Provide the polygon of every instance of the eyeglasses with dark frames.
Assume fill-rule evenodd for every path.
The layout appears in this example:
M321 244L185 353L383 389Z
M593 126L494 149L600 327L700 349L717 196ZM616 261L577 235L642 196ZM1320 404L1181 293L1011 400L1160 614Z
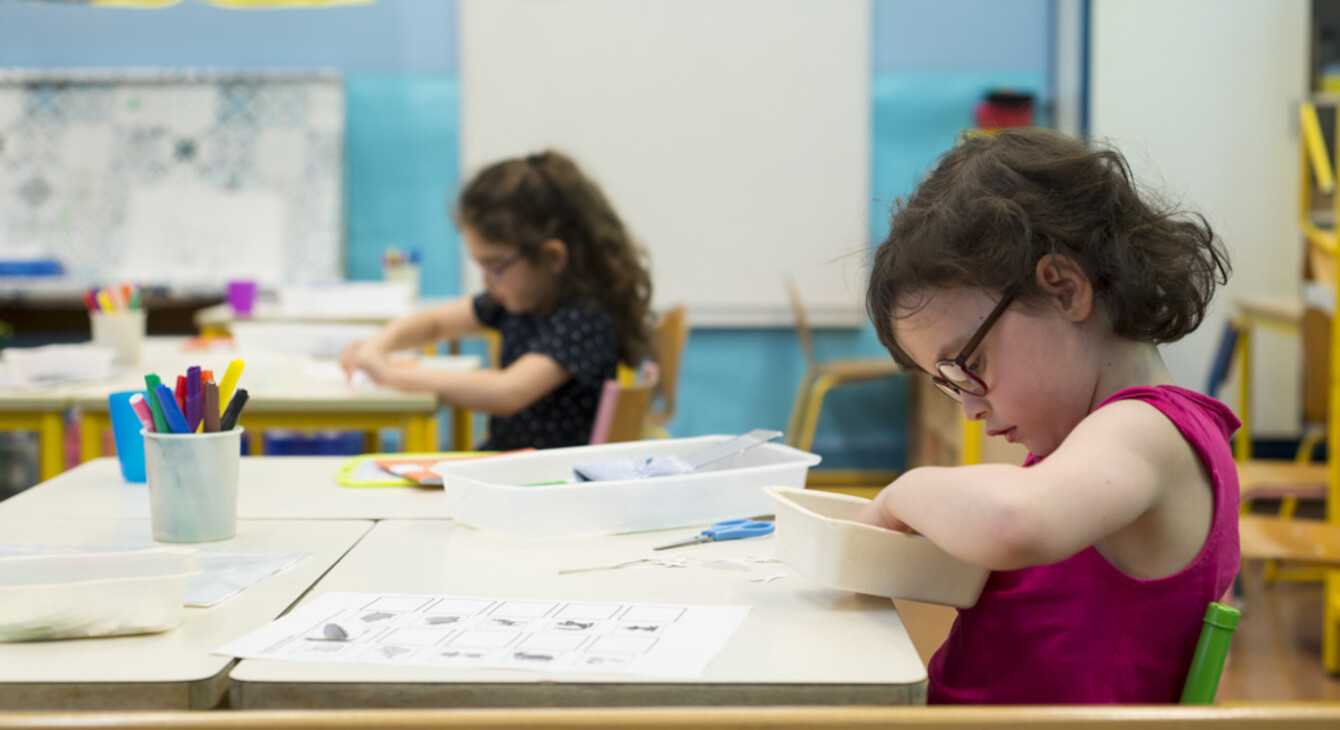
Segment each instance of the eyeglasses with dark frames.
M480 265L485 277L495 281L499 281L510 267L522 258L523 254L520 250L494 264L485 264L480 261Z
M931 375L931 381L944 393L955 400L961 402L964 393L978 397L985 396L988 391L988 387L982 378L968 367L968 362L991 328L1017 296L1022 286L1022 282L1009 288L983 322L966 343L958 355L951 359L937 361L935 365L936 375Z

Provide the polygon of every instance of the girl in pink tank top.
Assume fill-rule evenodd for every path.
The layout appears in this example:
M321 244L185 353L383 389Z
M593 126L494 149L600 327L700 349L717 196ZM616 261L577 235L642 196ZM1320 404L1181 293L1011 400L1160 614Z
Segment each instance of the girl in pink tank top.
M866 304L881 341L904 368L927 372L940 390L961 403L966 419L984 421L987 435L1026 445L1031 453L1025 464L914 468L881 491L860 516L865 523L923 534L955 557L994 570L975 606L960 611L949 637L930 662L929 701L1009 704L1175 702L1183 684L1207 604L1225 594L1238 570L1237 479L1228 440L1240 423L1222 402L1175 386L1157 347L1194 331L1230 267L1221 243L1200 215L1174 210L1137 190L1122 155L1043 130L1019 129L968 139L945 155L914 192L897 206L889 235L875 253Z

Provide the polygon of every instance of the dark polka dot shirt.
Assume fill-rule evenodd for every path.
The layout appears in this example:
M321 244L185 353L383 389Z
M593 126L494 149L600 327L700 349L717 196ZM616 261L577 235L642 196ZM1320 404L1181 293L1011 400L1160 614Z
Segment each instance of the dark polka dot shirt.
M563 304L550 314L540 316L512 314L492 300L486 293L473 299L474 313L481 324L498 330L501 335L501 367L506 368L526 353L537 353L553 359L572 376L569 380L514 416L490 418L489 438L479 446L480 450L510 450L529 447L548 448L588 444L604 382L617 376L618 341L613 319L600 303L590 300L576 300Z

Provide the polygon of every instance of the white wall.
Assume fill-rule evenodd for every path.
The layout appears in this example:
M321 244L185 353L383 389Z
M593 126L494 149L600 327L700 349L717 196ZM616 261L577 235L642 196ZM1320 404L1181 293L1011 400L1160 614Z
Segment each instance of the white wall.
M694 326L791 326L794 320L786 301L783 276L793 275L815 323L861 324L870 188L870 9L867 0L554 0L465 0L461 5L462 89L462 164L467 177L486 163L552 146L571 154L601 185L634 234L651 251L656 306L688 303ZM478 279L467 278L463 291L474 291ZM474 267L466 264L467 277L478 277Z
M1296 107L1307 91L1311 5L1305 0L1094 0L1091 6L1090 131L1094 137L1110 139L1127 155L1138 180L1154 185L1203 213L1228 246L1234 269L1228 288L1220 292L1212 315L1196 334L1166 348L1165 356L1179 383L1198 390L1203 387L1217 340L1235 295L1298 299L1302 243L1295 217L1298 166ZM1257 338L1252 431L1257 435L1296 435L1299 430L1300 356L1296 337L1264 332ZM1219 396L1236 407L1234 391L1225 389Z

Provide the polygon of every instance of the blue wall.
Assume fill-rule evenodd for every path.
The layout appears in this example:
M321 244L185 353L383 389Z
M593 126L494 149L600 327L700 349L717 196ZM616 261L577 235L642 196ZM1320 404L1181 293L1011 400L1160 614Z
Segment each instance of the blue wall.
M433 296L459 293L459 241L445 212L459 181L458 133L459 105L457 8L454 0L393 0L316 10L235 11L189 2L156 11L82 7L20 1L0 3L0 67L83 67L333 68L345 74L347 95L348 274L353 278L378 278L380 250L388 246L421 249L425 254L424 292ZM920 175L972 120L972 107L987 90L1003 85L1034 91L1045 105L1049 98L1052 0L873 0L871 241L879 241L887 227L889 203L910 191ZM679 415L669 426L674 435L738 432L759 427L784 428L804 365L798 343L790 330L698 330L692 332L681 373ZM906 391L902 383L878 383L840 389L831 396L814 446L829 466L901 468L906 454ZM869 327L815 333L819 359L885 355Z

